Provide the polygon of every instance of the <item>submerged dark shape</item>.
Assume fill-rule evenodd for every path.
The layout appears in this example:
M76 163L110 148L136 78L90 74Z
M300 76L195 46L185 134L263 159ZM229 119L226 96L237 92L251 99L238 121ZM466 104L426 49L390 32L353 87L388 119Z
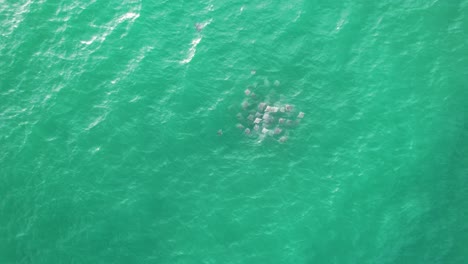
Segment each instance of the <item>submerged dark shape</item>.
M254 82L252 85L248 85L243 91L245 96L241 104L241 109L242 113L237 113L237 119L241 122L237 124L237 128L245 135L252 139L256 139L260 141L269 138L281 143L288 141L290 133L294 128L298 126L306 114L300 111L296 111L296 107L290 102L287 103L283 101L284 96L280 95L276 96L276 89L271 92L265 91L265 87L270 86L270 82L265 76L264 81L264 85L257 87L258 82ZM273 84L278 87L280 84L280 80L275 80ZM256 74L256 70L251 70L251 74ZM253 98L256 92L258 92L257 96Z
M201 23L197 23L196 22L195 27L199 33L204 27L205 26Z
M266 103L262 102L258 105L258 110L260 111L264 111L264 109L266 105Z
M222 129L219 129L217 132L218 136L221 136L223 133Z

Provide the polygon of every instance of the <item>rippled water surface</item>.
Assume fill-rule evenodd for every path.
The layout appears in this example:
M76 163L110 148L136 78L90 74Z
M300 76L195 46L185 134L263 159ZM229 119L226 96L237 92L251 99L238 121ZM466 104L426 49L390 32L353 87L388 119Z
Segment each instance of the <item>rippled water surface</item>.
M0 0L0 229L0 263L240 263L467 263L468 198L468 1L377 1L362 3L354 1L233 1L217 0L195 1L104 1Z

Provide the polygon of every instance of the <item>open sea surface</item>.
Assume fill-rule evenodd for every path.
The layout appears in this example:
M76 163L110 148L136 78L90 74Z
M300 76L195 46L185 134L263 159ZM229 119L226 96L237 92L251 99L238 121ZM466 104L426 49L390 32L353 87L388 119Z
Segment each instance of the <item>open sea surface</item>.
M380 1L264 0L143 1L0 0L0 264L112 263L201 264L287 263L300 264L468 263L468 0L384 0ZM278 109L267 118L260 104ZM262 119L256 131L253 118Z

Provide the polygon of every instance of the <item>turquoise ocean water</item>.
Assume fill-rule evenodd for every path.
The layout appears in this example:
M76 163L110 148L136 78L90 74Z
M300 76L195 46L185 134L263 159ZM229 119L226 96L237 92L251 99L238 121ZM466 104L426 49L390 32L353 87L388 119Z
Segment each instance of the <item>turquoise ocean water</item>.
M159 263L163 264L202 263L307 263L468 263L468 0L349 1L293 0L232 1L222 0L188 1L148 1L138 0L106 1L0 0L0 263ZM290 103L293 112L278 112L265 133L254 129L249 114L255 115L260 102L281 108ZM282 129L279 135L272 134L274 127ZM279 115L292 122L280 123ZM239 126L251 128L248 135ZM296 118L301 111L305 118Z

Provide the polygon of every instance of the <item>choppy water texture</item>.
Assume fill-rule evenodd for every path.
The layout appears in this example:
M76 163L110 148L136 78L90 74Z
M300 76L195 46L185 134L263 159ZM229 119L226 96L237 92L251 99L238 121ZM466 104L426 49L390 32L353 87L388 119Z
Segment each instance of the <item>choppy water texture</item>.
M236 1L218 0L196 1L104 1L0 0L0 233L0 263L168 263L468 263L468 102L468 0L348 1ZM280 140L279 135L253 130L249 134L237 127L253 125L246 118L255 109L245 105L247 88L253 92L270 106L289 104L305 114L298 124L282 129L288 140Z

